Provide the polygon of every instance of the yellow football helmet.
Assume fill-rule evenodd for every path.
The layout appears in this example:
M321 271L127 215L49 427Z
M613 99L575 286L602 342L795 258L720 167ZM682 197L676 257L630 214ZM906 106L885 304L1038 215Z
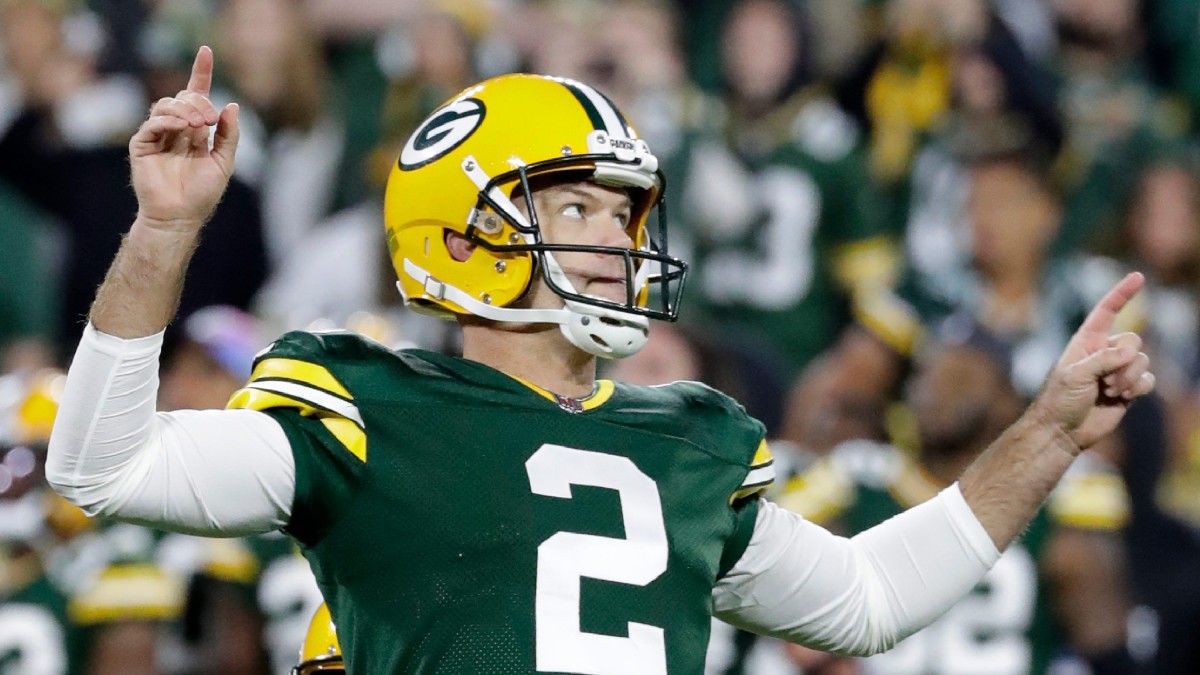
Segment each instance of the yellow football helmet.
M345 672L343 659L335 628L327 605L322 603L313 617L300 652L298 665L292 670L292 675L307 675L314 673Z
M34 373L6 375L0 379L0 443L23 444L44 444L48 441L66 379L65 372L49 368Z
M30 542L44 534L47 527L61 540L67 540L92 526L93 522L82 510L44 486L45 453L66 380L66 374L56 369L45 369L32 373L16 373L0 377L0 541Z
M389 175L385 204L387 240L401 293L411 307L448 318L467 313L498 321L559 324L566 338L578 347L597 356L620 357L636 352L645 342L650 318L675 321L687 265L668 255L663 176L654 155L608 98L585 84L562 78L522 74L497 77L466 89L429 115L407 141ZM530 191L530 178L568 171L605 185L627 188L634 205L628 232L635 248L550 244L543 241ZM577 292L553 256L555 251L581 251L622 256L626 272L626 302L617 302ZM538 274L565 303L562 309L525 309L511 306L525 295ZM478 245L467 261L454 260L444 241L449 231L460 233ZM646 222L656 206L658 212L657 235L652 237ZM511 200L520 193L528 218ZM656 288L654 308L650 304L652 285Z

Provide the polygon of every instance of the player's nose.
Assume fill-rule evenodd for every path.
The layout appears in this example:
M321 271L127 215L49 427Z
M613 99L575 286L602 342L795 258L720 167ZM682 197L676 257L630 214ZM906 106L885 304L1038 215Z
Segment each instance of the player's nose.
M604 217L603 232L604 239L602 245L617 248L633 248L633 240L629 233L629 229L624 217L616 214L608 214Z

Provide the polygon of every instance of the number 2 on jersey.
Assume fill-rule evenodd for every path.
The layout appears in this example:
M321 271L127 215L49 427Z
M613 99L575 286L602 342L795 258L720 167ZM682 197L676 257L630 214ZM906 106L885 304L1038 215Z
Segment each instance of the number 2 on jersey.
M600 487L618 491L626 537L622 539L561 531L547 538L538 548L537 583L535 600L536 658L538 672L566 672L605 675L623 673L666 675L666 654L663 628L629 621L627 638L583 632L580 628L580 589L582 577L640 586L647 585L667 570L668 544L657 485L628 458L548 444L534 453L526 463L532 493L571 500L571 485Z

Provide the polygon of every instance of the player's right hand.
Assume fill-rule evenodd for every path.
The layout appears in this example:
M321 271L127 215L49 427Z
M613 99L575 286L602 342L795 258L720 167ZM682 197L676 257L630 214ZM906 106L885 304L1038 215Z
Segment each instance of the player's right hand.
M1146 281L1141 273L1131 273L1109 291L1093 309L1069 342L1054 370L1049 375L1043 388L1031 406L1034 417L1050 428L1057 429L1067 441L1062 448L1075 454L1093 445L1115 429L1134 400L1153 391L1155 383L1148 356L1141 351L1142 339L1134 333L1109 334L1121 309L1140 291Z
M237 104L231 103L218 112L209 100L214 61L211 49L202 45L196 55L187 88L175 96L161 99L154 104L147 119L133 136L129 144L132 180L139 206L137 222L142 226L168 232L191 234L199 230L217 205L234 169L234 158L239 135ZM209 145L209 128L215 125L216 130L211 149Z

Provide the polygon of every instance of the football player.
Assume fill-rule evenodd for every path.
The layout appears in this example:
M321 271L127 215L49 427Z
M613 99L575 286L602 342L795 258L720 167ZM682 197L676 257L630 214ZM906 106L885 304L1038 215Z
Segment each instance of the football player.
M1141 275L1128 276L1101 301L1072 341L1039 398L962 477L938 496L852 539L840 538L757 497L774 476L761 425L723 394L694 383L638 388L595 379L595 358L626 356L644 345L649 319L674 319L685 264L669 256L657 159L606 97L580 82L533 75L500 76L469 88L433 112L406 143L392 172L385 202L387 241L402 292L411 306L458 319L464 330L464 357L386 348L348 333L286 333L259 356L248 383L222 411L154 412L161 330L170 322L196 238L232 171L238 135L236 104L217 110L208 100L214 55L201 47L186 91L158 102L129 145L139 213L100 291L72 366L52 439L48 474L55 487L88 512L216 536L284 529L300 543L335 618L348 670L360 674L439 672L700 673L712 614L738 626L830 650L858 654L879 653L931 621L972 588L1021 530L1078 453L1110 432L1133 400L1153 389L1154 379L1136 334L1108 335L1115 314L1143 285Z

